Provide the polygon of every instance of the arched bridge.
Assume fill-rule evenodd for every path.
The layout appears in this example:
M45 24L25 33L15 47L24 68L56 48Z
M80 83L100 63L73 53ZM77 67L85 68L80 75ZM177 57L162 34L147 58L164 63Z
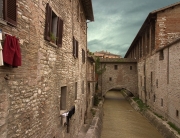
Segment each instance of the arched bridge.
M138 83L137 66L137 62L135 59L117 58L105 58L107 59L102 58L100 59L101 67L101 68L105 66L106 70L105 71L102 75L100 75L98 79L98 83L100 90L102 93L102 95L105 95L107 91L111 90L112 89L121 89L123 88L129 91L135 95L137 95L138 87Z

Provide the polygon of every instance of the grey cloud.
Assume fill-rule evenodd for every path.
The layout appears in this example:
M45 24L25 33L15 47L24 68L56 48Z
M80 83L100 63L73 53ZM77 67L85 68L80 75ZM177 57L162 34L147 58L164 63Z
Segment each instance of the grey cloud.
M93 52L95 51L106 50L110 52L124 56L128 49L138 32L144 21L150 12L168 5L172 4L176 2L179 2L179 0L170 0L172 1L166 0L150 0L152 1L136 0L137 1L131 0L122 1L118 0L92 0L94 12L95 22L89 23L88 26L88 46L89 50Z

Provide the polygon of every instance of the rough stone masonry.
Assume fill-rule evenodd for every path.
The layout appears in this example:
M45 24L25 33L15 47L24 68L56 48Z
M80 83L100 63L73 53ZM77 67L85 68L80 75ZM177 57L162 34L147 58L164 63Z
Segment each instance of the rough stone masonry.
M0 138L51 138L76 137L81 127L84 123L84 120L86 108L86 88L87 84L86 73L86 62L89 61L82 62L83 58L82 51L84 50L87 56L87 31L86 20L93 20L90 15L93 17L92 8L90 4L88 8L90 0L86 0L86 4L80 0L16 0L17 16L17 25L11 25L8 21L1 18L0 29L2 29L3 35L7 33L18 38L20 44L22 60L22 65L17 68L13 68L9 66L0 66ZM45 35L47 7L47 2L52 10L52 26L55 27L57 17L63 21L62 45L59 48L55 43L45 40ZM69 122L69 133L67 133L67 126L62 123L62 118L60 114L69 110L75 105L75 113L71 118ZM73 54L73 37L78 43L76 49L76 58ZM94 89L94 85L91 85L91 96ZM62 110L61 105L65 105L65 109Z

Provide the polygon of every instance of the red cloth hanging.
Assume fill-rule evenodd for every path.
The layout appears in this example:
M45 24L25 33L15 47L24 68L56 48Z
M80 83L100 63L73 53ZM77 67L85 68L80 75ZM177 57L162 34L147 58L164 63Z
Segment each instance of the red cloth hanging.
M4 62L14 67L21 66L21 53L19 44L18 40L19 41L16 37L12 36L6 34L6 36L3 48L3 56Z
M15 45L15 51L14 55L13 64L12 65L16 67L17 66L21 66L21 52L19 44L19 39L15 38L17 37L12 37L13 45Z

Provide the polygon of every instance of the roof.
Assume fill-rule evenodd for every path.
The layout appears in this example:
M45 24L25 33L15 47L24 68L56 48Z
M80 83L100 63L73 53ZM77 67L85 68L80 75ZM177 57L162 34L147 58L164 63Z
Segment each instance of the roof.
M86 19L92 21L94 21L94 17L93 13L92 2L91 0L81 0L85 13Z
M156 15L157 13L173 7L179 5L180 5L180 2L178 2L167 6L153 11L149 13L149 14L144 22L136 36L131 44L131 45L126 53L124 57L126 58L133 47L133 45L136 41L142 32L143 32L144 28L146 28L146 27L150 21L155 20L156 19Z
M136 59L126 58L100 58L100 62L103 63L135 63L138 61Z
M94 55L98 54L109 55L119 56L120 58L120 55L115 54L105 51L98 51L100 52L97 51L93 53L95 54Z

